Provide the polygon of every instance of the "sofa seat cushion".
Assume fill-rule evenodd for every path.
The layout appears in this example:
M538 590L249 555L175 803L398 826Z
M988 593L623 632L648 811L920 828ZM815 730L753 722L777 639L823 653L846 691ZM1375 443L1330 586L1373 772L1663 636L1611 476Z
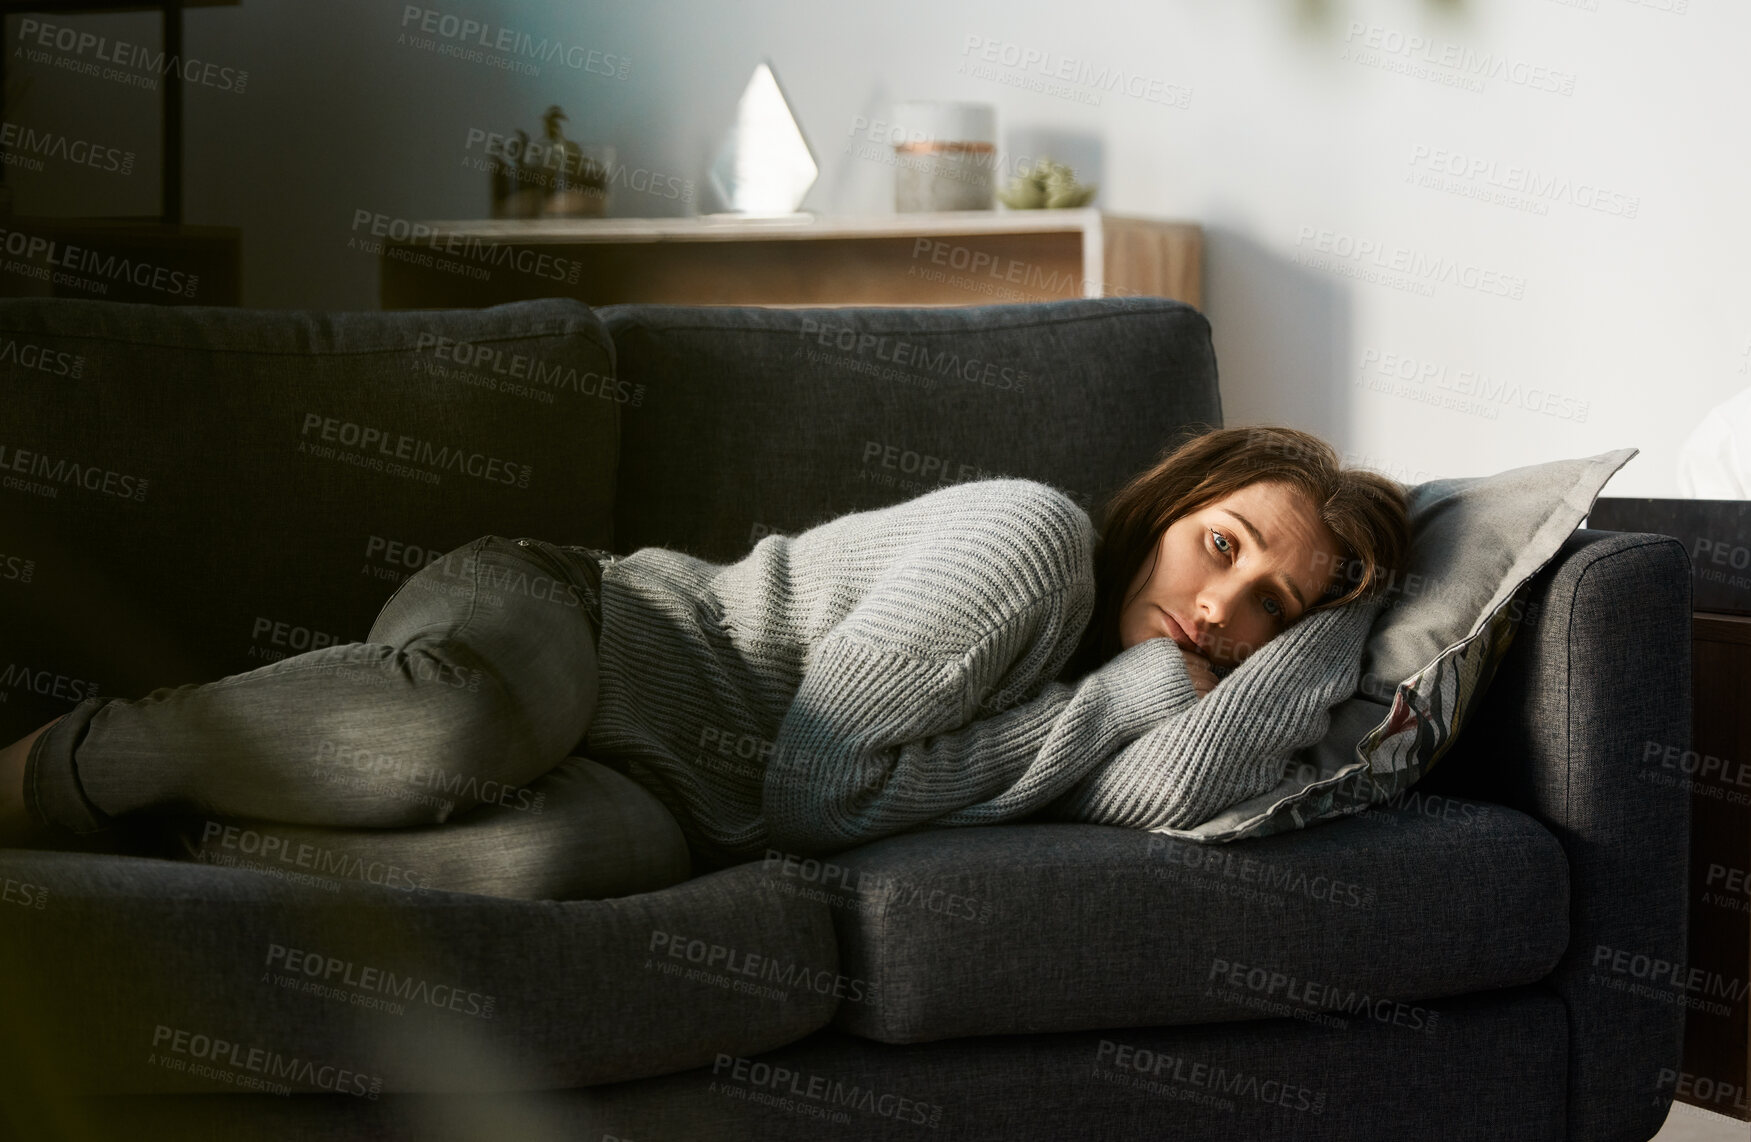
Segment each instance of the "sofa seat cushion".
M827 1026L835 1007L836 942L828 906L775 891L763 866L751 862L653 892L592 901L533 901L358 882L303 883L267 872L119 855L0 849L7 913L0 926L0 1008L35 1069L69 1094L193 1093L253 1090L299 1094L459 1093L563 1088L621 1081L710 1065L720 1054L756 1055Z
M1210 847L1114 826L1052 823L926 830L890 837L820 861L770 851L763 862L785 892L833 902L844 975L869 982L863 1002L841 1001L834 1026L876 1040L898 1044L968 1036L1215 1022L1288 1016L1318 1023L1369 1018L1415 1028L1429 1019L1419 1000L1527 984L1548 975L1568 944L1567 860L1555 837L1532 818L1497 804L1416 795L1399 804L1305 830Z
M1568 1010L1560 997L1540 986L1438 1001L1440 1034L1426 1035L1378 1025L1341 1030L1292 1021L962 1039L901 1047L880 1044L830 1028L758 1057L725 1056L696 1070L604 1087L471 1096L391 1095L373 1102L330 1096L283 1098L254 1094L85 1098L70 1113L96 1137L197 1142L296 1139L503 1138L600 1142L883 1142L963 1139L1014 1142L1145 1139L1208 1142L1291 1139L1295 1142L1353 1142L1376 1139L1468 1139L1492 1142L1559 1142L1568 1138Z

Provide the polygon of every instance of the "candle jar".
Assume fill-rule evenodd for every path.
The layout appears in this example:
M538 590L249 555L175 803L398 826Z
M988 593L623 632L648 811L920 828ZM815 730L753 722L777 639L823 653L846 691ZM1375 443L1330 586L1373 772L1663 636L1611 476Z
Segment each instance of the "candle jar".
M900 213L960 210L990 210L994 208L996 163L995 110L991 104L971 103L914 102L900 105L895 114L895 210Z

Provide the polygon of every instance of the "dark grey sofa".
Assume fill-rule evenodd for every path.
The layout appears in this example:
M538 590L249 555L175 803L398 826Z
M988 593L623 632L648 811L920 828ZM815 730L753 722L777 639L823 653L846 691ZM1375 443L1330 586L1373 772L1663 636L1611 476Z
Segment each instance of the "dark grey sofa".
M181 859L157 821L134 821L73 851L0 851L0 993L6 1114L23 1137L558 1139L992 1138L1648 1139L1666 1117L1689 993L1672 982L1685 953L1688 796L1651 772L1661 748L1688 748L1690 568L1684 547L1670 537L1578 530L1538 577L1533 606L1474 723L1415 795L1356 819L1210 850L1108 826L1035 823L895 836L814 864L776 856L601 900L520 900L355 881L324 884ZM313 315L31 300L0 303L1 463L1 741L12 741L91 692L126 695L219 677L328 641L361 639L398 573L487 532L629 551L655 543L730 562L761 536L913 496L941 482L1011 473L1053 482L1090 507L1179 433L1222 422L1215 361L1203 316L1163 299L1124 299L962 309L766 310L584 305L551 299L477 311ZM421 980L430 990L403 1012L283 991L263 971L289 949ZM751 955L786 965L783 999L746 985ZM246 1086L288 1060L286 1095ZM410 472L371 463L404 436Z

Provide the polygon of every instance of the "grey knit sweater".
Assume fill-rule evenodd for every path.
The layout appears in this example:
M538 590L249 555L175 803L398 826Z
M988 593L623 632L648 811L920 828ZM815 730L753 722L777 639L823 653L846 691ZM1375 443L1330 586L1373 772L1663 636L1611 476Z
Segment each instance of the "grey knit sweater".
M1094 611L1093 525L1075 501L1046 483L1001 478L950 485L896 505L837 517L794 536L768 535L734 565L716 564L665 548L645 547L608 565L601 580L600 701L585 743L589 756L621 770L656 795L675 815L697 856L715 868L760 856L768 848L818 856L912 829L998 823L1028 816L1156 829L1186 829L1278 784L1292 755L1325 735L1331 707L1355 692L1363 642L1380 604L1362 600L1305 617L1258 649L1199 700L1174 642L1154 637L1127 649L1071 685L1057 680Z

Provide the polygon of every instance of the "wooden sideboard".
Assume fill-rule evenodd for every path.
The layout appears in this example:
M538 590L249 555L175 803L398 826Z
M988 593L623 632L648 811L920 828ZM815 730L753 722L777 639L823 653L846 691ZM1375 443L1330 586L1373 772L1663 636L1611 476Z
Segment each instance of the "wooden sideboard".
M481 306L540 296L572 296L592 305L632 302L733 305L980 305L1107 296L1161 296L1202 307L1202 231L1194 224L1088 210L972 211L856 216L798 214L776 217L713 215L672 218L602 218L410 222L382 217L356 223L354 238L380 245L380 299L384 309Z

